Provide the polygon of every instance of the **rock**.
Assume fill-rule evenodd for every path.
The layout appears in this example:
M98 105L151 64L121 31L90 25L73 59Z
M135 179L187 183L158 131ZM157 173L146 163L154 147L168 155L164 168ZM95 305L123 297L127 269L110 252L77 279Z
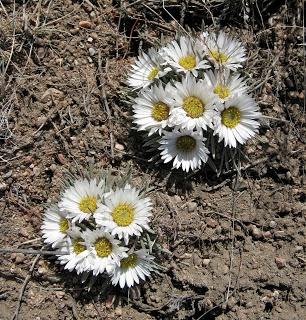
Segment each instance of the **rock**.
M284 258L280 257L276 257L275 260L275 262L278 268L280 269L285 267L286 265L286 260Z
M79 33L80 29L78 28L73 28L75 29L70 29L70 31L69 32L73 35L75 35Z
M263 232L263 237L266 238L272 238L272 235L270 231L265 231L267 232Z
M272 220L272 222L271 220L269 224L270 228L275 228L277 224L276 222Z
M88 49L89 53L90 56L94 56L96 54L96 50L93 48L91 47Z
M16 264L20 264L20 263L24 262L25 258L25 255L22 253L17 253L16 256L15 260Z
M55 293L56 297L60 299L64 297L65 296L65 292L63 291L55 291Z
M121 144L117 143L115 145L115 149L119 150L120 151L124 151L125 147Z
M203 259L202 262L204 266L208 266L211 260L212 259Z
M285 231L281 230L277 231L276 232L275 230L274 235L276 239L281 239L285 237L286 236Z
M197 203L193 202L190 202L187 204L188 212L190 212L190 213L195 211L197 208Z
M92 27L92 23L89 21L83 20L79 22L79 27L89 29L93 28Z
M92 43L93 42L93 38L92 37L88 37L87 42Z
M261 230L260 230L255 226L253 225L251 230L252 232L253 237L256 239L260 239L262 237L262 233Z
M51 164L49 168L51 170L49 171L55 172L57 168L57 165L55 164Z

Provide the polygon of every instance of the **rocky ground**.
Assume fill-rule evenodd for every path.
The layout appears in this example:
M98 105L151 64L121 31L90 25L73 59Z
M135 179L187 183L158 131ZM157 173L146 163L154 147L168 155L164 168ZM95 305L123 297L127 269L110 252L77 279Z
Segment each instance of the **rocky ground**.
M31 320L76 319L285 319L306 319L305 190L305 104L303 86L304 53L302 19L302 1L261 1L246 8L247 1L166 1L166 9L157 1L25 1L0 0L0 101L1 105L0 150L0 247L41 249L40 228L45 205L56 199L62 178L71 167L81 170L91 165L97 168L110 168L120 175L131 166L134 185L140 186L145 179L153 188L154 216L152 224L158 242L163 249L157 253L157 261L162 267L160 274L153 275L152 280L129 293L100 287L89 294L74 277L60 271L51 258L19 253L0 253L0 320L12 319L24 281L32 270L32 276L23 293L19 319ZM226 29L246 44L249 57L246 68L262 113L271 118L262 125L259 135L245 146L244 151L250 160L244 162L240 177L232 170L218 177L204 169L191 176L169 171L170 167L149 162L140 137L132 128L131 105L127 102L126 75L130 64L140 48L146 49L158 43L162 34L167 38L173 37L178 27L173 18L185 26L199 31L203 18L207 27Z

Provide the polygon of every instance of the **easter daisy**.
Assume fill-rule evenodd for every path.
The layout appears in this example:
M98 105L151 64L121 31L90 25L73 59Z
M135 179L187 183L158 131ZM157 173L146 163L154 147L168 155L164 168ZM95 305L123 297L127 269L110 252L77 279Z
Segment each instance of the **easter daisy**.
M207 61L203 59L204 55L203 50L199 50L200 47L194 44L194 42L190 37L181 36L178 40L174 40L161 50L163 56L167 63L175 69L176 71L181 72L188 74L192 73L196 78L198 75L198 70L203 69L209 68Z
M172 100L169 96L169 92L161 85L155 85L148 89L144 89L135 100L135 104L133 105L134 119L134 123L138 126L138 130L148 130L148 137L157 131L160 135L162 130L167 126L172 107L171 108Z
M225 146L234 147L235 149L238 143L243 144L257 133L260 125L259 120L261 116L258 106L253 98L245 94L235 96L226 101L224 105L220 105L218 108L219 111L214 120L215 124L214 134L219 136L219 142L224 140Z
M82 179L78 180L64 192L62 197L59 203L59 208L61 211L68 212L67 217L72 218L72 222L79 221L87 220L94 214L101 203L102 195L103 197L104 182L102 179L99 183L95 177L94 179L89 180L87 179Z
M148 253L148 250L143 249L129 253L127 257L120 260L120 265L116 266L113 273L111 280L112 283L115 287L118 283L121 288L133 286L136 282L138 285L141 280L145 280L145 278L150 276L150 274L153 269L152 262L154 257Z
M89 254L87 250L84 237L84 233L81 232L79 228L74 227L69 231L69 235L64 243L62 243L60 250L63 252L67 252L67 254L57 256L61 265L64 265L64 269L69 270L71 273L74 269L79 274L86 271L90 269L90 261L88 257Z
M160 145L159 150L161 150L161 158L165 164L173 160L173 168L179 169L181 166L184 171L194 170L201 167L202 163L206 163L208 159L209 150L205 147L204 142L206 139L200 133L196 131L186 130L179 130L176 128L171 132L165 132L160 141Z
M220 102L223 102L236 95L242 94L247 92L248 88L244 80L239 75L235 75L231 74L230 70L225 70L225 72L221 73L216 69L213 73L210 69L205 75L205 78L207 82L212 88L214 94L216 94Z
M139 191L128 185L123 188L110 192L105 199L105 205L101 205L98 212L94 215L97 225L104 226L106 231L110 232L112 236L116 236L120 239L124 239L125 243L128 244L129 239L132 235L140 236L142 231L149 228L148 224L152 213L152 205L150 198L140 195Z
M42 234L45 243L50 245L54 248L59 246L62 241L67 237L67 231L69 231L71 223L67 218L67 212L61 212L56 206L48 208L45 213L42 228L41 226Z
M84 238L86 243L87 253L87 257L89 262L90 268L93 272L93 275L97 275L104 272L111 273L116 265L119 265L121 259L127 256L126 252L128 249L124 247L120 247L120 241L115 239L114 237L103 229L99 229L91 230L87 229L84 233Z
M127 81L129 86L135 89L145 88L151 84L157 79L163 77L168 71L172 70L170 68L166 68L161 65L165 62L157 50L153 48L150 48L147 54L145 53L140 54L138 58L136 59L135 64L133 64Z
M219 32L218 34L214 33L207 35L203 36L201 41L204 46L208 59L212 62L217 69L221 67L227 68L235 71L239 68L243 66L240 64L246 60L245 53L246 53L245 49L241 43L235 39L228 35L223 32Z
M216 100L216 96L212 92L211 88L203 81L198 81L193 77L188 75L180 82L176 82L171 90L174 101L175 109L174 107L169 120L170 123L179 126L184 129L190 130L197 129L202 129L206 130L207 126L212 128L212 122Z

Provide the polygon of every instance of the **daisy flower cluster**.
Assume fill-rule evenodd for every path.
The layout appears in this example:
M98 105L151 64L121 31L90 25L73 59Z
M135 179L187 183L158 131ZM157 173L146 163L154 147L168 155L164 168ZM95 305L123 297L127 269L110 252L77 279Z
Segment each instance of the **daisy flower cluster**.
M132 66L128 78L128 84L138 95L134 98L133 111L134 123L139 131L144 131L152 140L157 141L156 147L160 154L161 160L166 163L172 162L174 168L181 168L186 171L198 169L208 161L210 154L216 153L212 149L214 145L220 145L222 149L237 148L255 135L258 131L261 114L255 100L249 93L249 89L245 80L238 71L246 59L246 50L240 42L223 32L215 33L202 32L199 36L181 36L157 50L152 48L146 53L141 53Z
M150 230L149 225L152 214L152 204L150 198L146 197L145 193L127 184L122 187L110 187L106 178L82 178L72 181L64 190L58 203L48 208L45 213L42 228L42 235L45 243L57 250L57 257L60 264L70 272L74 271L79 275L86 278L90 275L94 276L103 275L109 277L113 286L119 285L121 288L130 287L148 278L154 269L153 257L146 248L140 246L139 241L145 230Z

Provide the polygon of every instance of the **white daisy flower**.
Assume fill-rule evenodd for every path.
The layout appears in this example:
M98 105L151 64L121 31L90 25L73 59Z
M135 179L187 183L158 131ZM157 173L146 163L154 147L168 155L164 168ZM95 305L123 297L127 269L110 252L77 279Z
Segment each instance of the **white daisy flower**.
M90 260L88 257L89 253L87 250L85 241L84 237L84 233L81 232L79 228L75 227L68 232L69 236L66 240L62 245L60 250L63 252L68 252L68 254L58 256L58 259L61 265L64 265L64 269L71 271L76 270L77 274L79 274L86 271L90 269Z
M157 50L153 48L148 49L148 54L143 53L138 57L133 65L127 80L129 86L136 89L145 88L153 83L155 79L159 79L172 69L166 68L161 65L165 62Z
M212 92L211 88L203 81L196 81L196 79L191 76L187 75L182 82L176 82L171 90L174 101L175 107L172 111L169 121L172 125L177 125L184 129L190 130L197 129L202 129L206 130L207 126L212 128L212 120L213 118L216 100L216 96Z
M196 131L184 130L177 130L176 128L171 132L165 132L159 143L162 145L158 148L161 150L161 158L165 164L173 160L173 168L177 169L181 166L184 171L194 170L201 167L201 165L207 162L208 158L209 151L204 144L205 139L202 134Z
M209 68L209 66L204 58L204 52L198 45L194 44L193 40L189 37L181 36L177 41L175 40L170 43L165 47L161 49L161 53L164 58L169 65L173 67L176 71L181 72L188 74L192 73L196 78L198 75L198 70L203 69Z
M87 220L94 214L101 203L104 187L104 181L97 182L96 178L90 180L86 179L82 179L78 180L71 186L65 191L59 203L59 207L61 211L68 211L68 218L72 218L72 222L79 221Z
M221 67L221 66L235 71L240 67L242 67L241 63L246 60L245 53L246 55L246 51L241 42L224 33L225 32L219 32L218 34L212 33L208 36L202 36L201 42L204 47L209 60L214 64L217 69Z
M212 88L214 94L216 94L219 101L223 103L223 102L236 95L239 95L247 92L248 88L246 82L239 75L235 75L231 74L230 70L225 69L225 72L220 72L216 69L213 73L210 69L205 75L205 78L207 82Z
M136 123L138 127L138 130L147 130L149 131L148 135L150 136L157 131L160 135L162 130L168 125L168 120L171 113L173 101L169 96L169 91L168 93L167 87L165 88L160 84L159 86L155 85L148 89L144 89L140 94L135 100L135 104L133 105L134 117L135 118L134 123Z
M100 207L98 212L94 215L97 225L105 226L105 230L109 232L114 236L118 236L119 240L123 238L127 245L129 241L129 237L135 235L140 236L142 231L149 228L148 224L152 213L152 204L149 197L142 197L136 189L126 185L125 187L109 193L105 200L105 204Z
M115 287L119 283L120 287L123 288L126 286L130 288L132 286L136 283L137 285L141 280L145 280L145 277L149 277L152 270L153 270L152 261L155 258L147 252L149 251L142 249L129 254L128 257L121 259L120 265L115 267L113 274L111 278L112 283Z
M214 136L216 133L219 137L219 142L224 140L225 146L236 147L237 143L244 144L247 140L255 135L258 131L260 124L258 120L261 116L258 106L254 99L248 95L244 94L235 96L226 101L225 104L218 107L219 113L215 117L215 123Z
M41 228L44 240L46 244L52 245L52 248L58 247L64 240L67 236L67 231L69 231L70 226L70 222L67 218L67 212L61 212L57 207L53 207L47 209L45 213L44 218L43 224Z
M89 230L89 229L83 232L86 244L87 258L89 262L90 268L95 276L105 271L109 274L112 272L116 265L119 265L122 258L127 257L126 251L129 250L124 247L120 247L120 241L116 239L111 235L103 229Z

